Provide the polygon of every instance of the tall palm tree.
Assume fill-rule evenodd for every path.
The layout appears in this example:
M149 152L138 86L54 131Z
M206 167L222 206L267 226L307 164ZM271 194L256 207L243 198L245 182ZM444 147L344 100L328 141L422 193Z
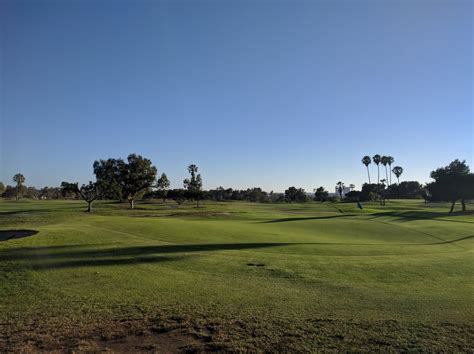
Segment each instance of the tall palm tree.
M344 187L344 183L340 181L336 184L340 197L341 202L342 200L342 196Z
M25 177L20 173L18 173L13 176L13 180L16 184L16 200L20 199L19 198L19 195L25 181Z
M368 175L368 180L370 185L371 183L370 176L369 167L368 167L371 162L371 160L370 156L364 156L362 159L362 163L366 166Z
M377 166L378 176L377 180L377 184L380 184L379 167L379 165L381 161L381 156L379 154L375 154L377 155L374 155L372 159L373 161Z
M400 181L399 183L399 178L402 174L403 172L403 168L399 166L395 166L392 170L393 174L397 177L398 183L399 185Z
M387 167L388 161L388 157L386 156L382 156L381 158L381 162L383 166L384 164L386 175L386 179L387 185L389 180L388 175Z
M393 157L391 156L387 156L387 163L389 167L390 175L390 179L389 183L390 185L392 184L391 181L391 173L392 169L391 166L395 161Z

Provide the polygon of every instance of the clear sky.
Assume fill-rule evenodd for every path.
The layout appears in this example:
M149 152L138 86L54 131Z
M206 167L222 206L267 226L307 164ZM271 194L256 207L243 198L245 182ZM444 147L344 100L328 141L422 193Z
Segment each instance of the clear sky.
M23 172L27 185L56 186L63 180L85 182L92 178L92 163L96 158L126 157L132 151L151 159L160 171L168 174L174 187L181 187L189 163L198 164L206 189L219 186L241 188L259 186L267 190L281 191L292 185L310 190L321 185L331 190L338 180L360 186L366 179L366 171L360 160L364 154L390 154L405 170L402 179L428 181L430 171L457 158L466 159L474 170L473 91L473 2L452 0L346 1L273 1L266 0L180 1L43 1L0 0L1 50L0 62L1 124L0 182L10 183L14 173ZM372 176L376 176L376 168L372 165Z

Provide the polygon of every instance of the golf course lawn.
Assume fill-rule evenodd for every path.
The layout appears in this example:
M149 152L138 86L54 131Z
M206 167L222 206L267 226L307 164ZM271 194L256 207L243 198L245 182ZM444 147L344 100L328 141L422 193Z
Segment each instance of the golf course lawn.
M425 204L421 201L389 201L385 207L367 203L361 211L353 204L337 203L273 204L203 202L201 209L188 204L177 207L174 202L140 202L134 211L119 203L97 201L91 214L84 212L87 204L77 201L0 201L0 231L23 230L38 231L34 236L0 241L0 352L26 350L141 350L145 351L216 350L314 351L321 350L375 350L474 351L474 214L448 213L448 204ZM474 205L468 203L468 210L474 210Z

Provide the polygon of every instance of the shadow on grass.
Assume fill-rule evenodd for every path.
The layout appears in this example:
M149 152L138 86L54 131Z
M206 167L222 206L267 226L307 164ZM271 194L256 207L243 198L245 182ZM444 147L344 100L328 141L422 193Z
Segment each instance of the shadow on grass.
M275 223L286 222L299 221L314 220L318 220L329 219L346 217L355 216L355 214L347 214L343 215L337 215L325 216L305 217L287 218L283 218L266 221L260 222L263 223Z
M26 210L22 210L6 211L2 211L0 212L0 216L8 216L12 215L23 214L28 213L41 211L37 209L24 209Z
M440 242L430 243L425 245L432 245L449 244L454 243L460 241L466 240L474 238L474 235L470 235L468 236L467 236L452 240L448 240Z
M227 244L196 244L174 245L144 246L118 248L92 249L88 246L63 246L41 247L36 248L30 247L8 249L0 251L0 259L6 261L15 261L26 267L41 270L64 268L95 266L128 265L146 263L154 263L180 260L187 254L201 252L211 252L227 250L235 250L256 249L289 245L289 243L231 243ZM177 256L168 256L171 254L182 254Z
M371 215L370 219L375 219L383 217L390 217L394 218L394 221L408 222L422 219L429 220L446 222L465 223L471 224L474 223L474 218L473 221L457 220L443 219L447 217L458 216L474 216L474 211L460 212L455 212L451 213L447 212L416 211L406 211L402 212L398 211L390 211L388 212L382 212Z
M34 269L39 271L55 269L89 267L112 266L121 266L169 262L182 260L194 253L205 252L214 252L230 250L244 250L268 248L286 246L330 246L334 247L355 246L374 246L378 247L385 246L421 246L451 244L460 241L474 238L474 234L453 240L445 240L433 243L407 243L395 244L373 243L339 243L335 242L293 243L239 243L205 244L156 245L128 247L106 248L97 249L98 244L82 245L74 245L12 248L0 250L0 261L14 261L13 267L18 268ZM0 272L3 266L0 262ZM12 263L9 267L11 270Z

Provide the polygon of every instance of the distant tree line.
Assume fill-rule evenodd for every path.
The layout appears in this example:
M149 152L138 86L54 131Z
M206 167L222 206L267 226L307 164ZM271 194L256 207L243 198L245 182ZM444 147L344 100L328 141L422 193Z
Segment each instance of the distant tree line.
M203 190L203 181L197 165L191 164L187 169L190 177L183 180L183 188L170 189L170 181L164 172L157 179L157 170L150 160L135 154L130 154L126 160L112 158L94 161L93 170L96 180L80 186L78 183L62 182L60 187L46 187L39 189L25 186L26 178L20 173L15 174L12 179L15 185L5 185L0 182L0 196L5 198L48 199L81 199L88 203L88 211L92 211L92 204L96 199L127 201L133 210L136 200L143 198L159 198L165 202L168 198L180 205L187 201L195 202L198 208L201 200L224 201L242 201L264 203L298 203L307 202L312 199L318 202L336 201L336 196L328 192L322 186L314 190L313 198L302 188L291 186L282 193L267 192L258 187L242 190L219 187L215 189ZM463 211L466 211L466 201L474 199L474 177L465 161L455 160L447 166L432 171L430 176L434 181L422 186L418 181L398 181L404 169L397 165L391 171L397 178L397 184L391 184L387 169L394 161L393 157L374 155L372 159L368 156L363 157L362 162L367 167L373 161L377 166L377 183L370 183L370 171L367 169L369 183L364 183L360 191L350 184L351 191L343 195L344 184L341 180L335 185L340 199L347 202L364 201L384 201L388 199L413 199L422 198L426 201L446 201L451 203L450 212L454 210L456 202L460 201ZM379 164L385 167L386 179L380 179Z
M363 184L360 191L354 190L346 194L344 201L350 202L361 201L377 201L381 199L421 199L426 197L426 190L418 181L405 181L398 184L393 184L387 187L384 183L376 184L369 184L367 183Z
M241 201L263 203L267 203L284 202L288 203L295 202L306 202L310 199L303 188L290 187L283 193L266 192L259 187L250 188L243 190L220 187L215 189L205 190L201 190L199 194L200 200L222 201ZM167 198L174 200L179 204L181 204L187 200L192 200L194 192L190 192L189 189L172 189L167 191L166 192ZM164 192L160 189L149 193L144 197L149 198L162 198Z

